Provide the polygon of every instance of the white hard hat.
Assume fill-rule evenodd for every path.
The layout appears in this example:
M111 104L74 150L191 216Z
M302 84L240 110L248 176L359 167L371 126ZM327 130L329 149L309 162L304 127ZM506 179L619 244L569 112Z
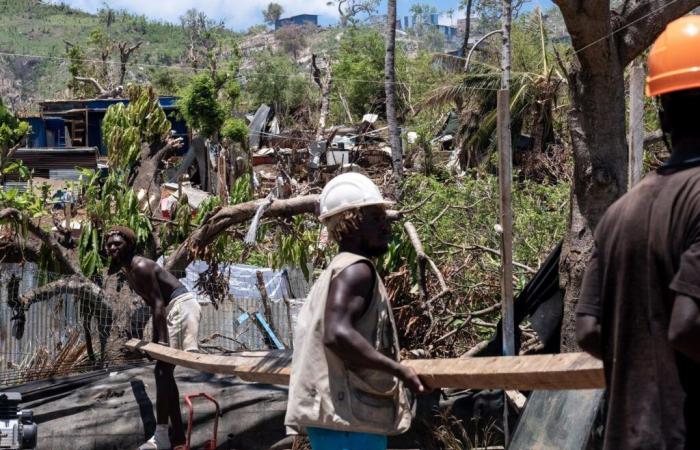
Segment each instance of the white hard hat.
M335 177L327 183L322 192L320 198L320 212L319 219L323 221L332 216L350 209L376 205L387 207L393 205L393 202L384 199L379 189L372 180L364 175L357 173L345 173Z

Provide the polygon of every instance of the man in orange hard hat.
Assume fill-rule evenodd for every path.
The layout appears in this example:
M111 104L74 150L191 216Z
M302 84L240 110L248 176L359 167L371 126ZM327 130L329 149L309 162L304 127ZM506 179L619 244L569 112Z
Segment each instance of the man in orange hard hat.
M577 340L584 350L603 360L608 391L604 450L681 450L700 449L700 114L700 16L688 16L672 22L655 42L648 59L647 94L658 98L660 123L672 155L662 167L652 173L608 209L596 229L594 252L584 278L577 314Z

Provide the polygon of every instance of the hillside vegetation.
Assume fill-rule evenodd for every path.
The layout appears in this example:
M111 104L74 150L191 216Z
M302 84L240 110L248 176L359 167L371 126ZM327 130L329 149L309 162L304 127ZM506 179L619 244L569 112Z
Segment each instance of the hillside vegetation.
M135 56L127 74L127 81L144 81L157 76L164 69L151 66L180 66L187 50L187 37L180 25L153 21L145 17L112 10L113 16L107 27L107 11L93 15L62 5L50 4L35 0L0 0L0 52L32 56L20 57L0 55L0 69L3 81L0 87L0 96L11 106L27 109L31 104L44 99L61 97L65 92L69 78L68 63L65 59L67 43L87 47L91 32L98 28L109 34L113 41L135 43L139 41L144 42ZM113 51L109 59L114 62L113 72L117 71L119 53ZM99 61L99 55L94 52L87 52L86 59ZM228 31L229 37L233 37L234 33Z

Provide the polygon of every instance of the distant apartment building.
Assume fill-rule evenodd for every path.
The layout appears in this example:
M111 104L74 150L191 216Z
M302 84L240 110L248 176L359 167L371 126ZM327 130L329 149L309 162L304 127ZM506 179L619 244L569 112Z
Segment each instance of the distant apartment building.
M439 14L430 14L425 17L423 24L425 26L433 27L443 34L448 41L455 39L459 33L458 28L449 25L439 24ZM402 22L401 18L397 20L397 29L406 31L416 26L417 22L420 19L416 16L404 16Z
M285 18L279 19L275 22L275 31L286 26L295 25L301 26L306 25L311 25L318 26L318 15L302 14Z

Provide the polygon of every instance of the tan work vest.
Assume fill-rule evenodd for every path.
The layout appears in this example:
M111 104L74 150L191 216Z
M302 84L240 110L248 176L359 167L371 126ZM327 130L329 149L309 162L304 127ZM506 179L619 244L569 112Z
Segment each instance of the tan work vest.
M303 433L306 427L315 427L345 431L390 435L401 434L409 429L412 416L407 393L401 381L389 374L374 370L350 367L323 343L325 306L332 279L345 268L360 261L369 261L364 257L349 253L340 253L333 260L314 285L299 314L294 337L294 349L288 401L285 423L290 434ZM373 298L364 315L356 324L356 329L381 353L395 360L399 361L399 348L394 319L384 286L377 273Z

